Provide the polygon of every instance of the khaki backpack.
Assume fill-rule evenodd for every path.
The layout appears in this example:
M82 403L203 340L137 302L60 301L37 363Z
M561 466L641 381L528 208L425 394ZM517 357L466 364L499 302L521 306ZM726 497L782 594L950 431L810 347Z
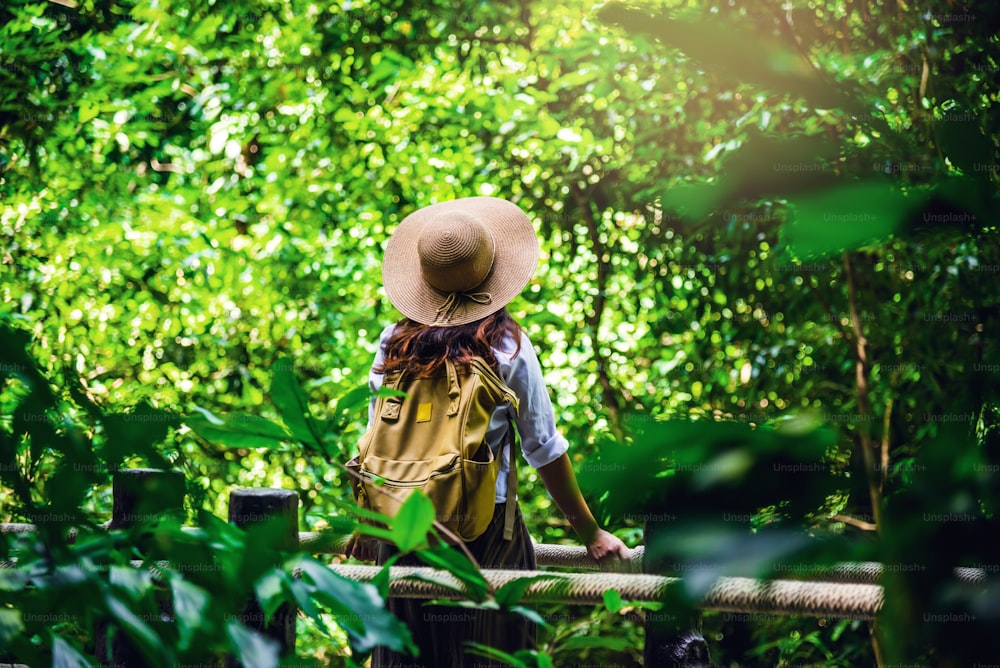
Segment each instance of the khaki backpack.
M384 387L404 392L405 396L381 394L376 400L373 421L359 443L359 455L347 464L357 475L352 477L355 496L361 506L393 517L413 489L420 489L434 502L438 521L465 542L474 540L486 530L492 518L495 505L495 487L501 461L484 441L492 413L499 404L509 402L516 414L518 401L514 393L483 359L476 357L469 364L457 365L447 359L438 372L428 377L415 377L404 371L390 371L384 378ZM512 419L509 429L510 468L507 487L504 540L512 538L516 495L516 467L517 459L515 427Z

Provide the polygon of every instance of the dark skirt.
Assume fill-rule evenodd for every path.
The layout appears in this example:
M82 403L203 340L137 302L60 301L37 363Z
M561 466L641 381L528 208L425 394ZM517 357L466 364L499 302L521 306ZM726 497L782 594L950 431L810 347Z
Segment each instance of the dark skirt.
M425 600L390 597L388 601L389 610L407 625L420 652L417 658L378 647L373 654L372 668L491 668L508 665L468 653L464 644L470 641L497 648L511 654L522 649L535 649L535 624L516 614L426 604ZM482 536L465 545L483 568L536 570L534 549L519 508L516 513L513 539L508 541L503 540L504 504L497 504L490 524ZM396 548L382 543L377 560L378 565L384 564ZM408 555L395 562L400 565L425 565L412 555Z

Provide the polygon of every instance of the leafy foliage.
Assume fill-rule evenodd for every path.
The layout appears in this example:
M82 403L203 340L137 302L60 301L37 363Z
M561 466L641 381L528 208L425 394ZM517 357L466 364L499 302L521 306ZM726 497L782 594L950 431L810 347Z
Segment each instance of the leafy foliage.
M24 349L24 333L5 325L0 331L3 343L4 399L16 421L2 431L5 460L16 464L3 470L5 486L27 492L20 500L26 518L35 522L38 530L4 542L3 556L17 558L16 566L0 570L1 651L31 664L86 665L86 656L102 655L95 643L110 642L111 635L93 634L102 624L114 634L123 634L152 666L215 660L230 652L246 665L278 665L281 647L245 624L244 605L255 594L269 618L283 602L295 603L322 626L321 610L333 616L347 632L353 649L362 657L380 643L401 651L412 647L407 629L385 609L383 596L374 586L345 579L311 557L288 555L286 564L279 548L282 527L267 523L241 530L200 511L198 530L186 530L171 513L136 515L144 519L131 528L105 532L80 512L84 502L80 486L47 489L44 506L36 502L19 462L43 439L45 454L55 460L52 480L72 479L65 471L92 472L93 479L114 469L82 462L107 462L86 429L73 418L68 401L60 400ZM142 457L164 438L167 427L147 429L117 428L115 456ZM76 440L22 425L50 422L77 436ZM156 414L147 406L118 420L127 423L130 416L143 421ZM106 416L92 404L87 412L102 424ZM68 539L68 527L80 528L73 542ZM290 577L292 570L302 573L301 580Z
M925 567L889 577L891 607L879 635L886 662L970 663L981 623L930 622L969 613L988 620L990 593L968 597L945 586L951 565L997 566L981 538L995 529L998 450L997 146L995 5L988 3L714 2L589 5L364 2L347 5L107 1L63 4L16 0L0 7L0 317L19 326L4 330L0 430L0 501L8 518L64 517L36 537L68 564L83 544L63 545L69 524L93 528L109 514L109 474L122 465L170 466L185 472L190 509L218 535L207 545L162 528L199 558L236 540L207 518L222 515L230 485L282 487L300 492L304 527L338 526L350 484L330 462L345 460L364 423L365 377L379 329L395 318L378 292L380 249L398 220L421 205L460 195L495 194L515 199L536 222L543 248L540 272L512 309L539 349L577 468L621 535L638 541L644 516L659 514L721 557L755 537L786 546L780 559L813 561L845 554ZM719 660L865 663L873 659L861 627L763 619L729 657L721 641ZM566 528L529 471L522 486L525 517L539 541L564 541ZM79 629L51 636L0 608L0 640L28 632L70 666L84 647ZM601 467L620 461L642 475L642 506L620 504ZM135 603L152 599L115 590L91 601ZM232 642L242 631L219 622L215 642ZM818 553L799 538L833 534ZM662 559L688 565L698 554L664 553ZM773 470L777 464L820 466L823 470ZM587 660L617 662L610 647ZM757 565L764 571L775 552L763 549ZM706 629L735 627L707 615ZM105 585L83 578L89 594ZM177 590L193 606L198 594Z

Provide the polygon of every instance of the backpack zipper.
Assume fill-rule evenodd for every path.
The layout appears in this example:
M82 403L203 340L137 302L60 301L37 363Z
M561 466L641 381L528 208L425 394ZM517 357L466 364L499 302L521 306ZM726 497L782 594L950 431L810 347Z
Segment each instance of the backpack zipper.
M360 471L361 475L370 480L375 484L375 479L378 479L394 487L405 488L416 487L420 487L424 485L434 478L454 471L458 466L458 461L447 469L434 471L427 478L417 481L401 481L388 478L363 469Z

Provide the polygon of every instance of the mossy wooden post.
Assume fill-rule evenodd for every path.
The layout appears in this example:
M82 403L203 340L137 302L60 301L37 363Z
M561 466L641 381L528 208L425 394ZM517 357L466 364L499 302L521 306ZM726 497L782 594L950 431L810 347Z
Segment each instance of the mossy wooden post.
M183 509L185 490L184 476L180 472L167 470L139 468L118 470L113 477L113 498L112 519L108 530L129 530L173 517L179 521L183 519ZM96 656L100 663L120 667L144 667L150 663L133 645L121 629L117 630L111 639L110 655L108 651L108 625L102 622L95 632ZM156 559L155 548L147 533L136 535L136 547ZM161 612L167 619L171 614L169 599L162 599Z
M279 543L275 548L290 551L298 551L298 494L294 491L266 488L247 488L232 491L230 495L229 512L229 522L243 528L270 521L279 522L281 527ZM240 618L245 626L279 642L283 656L294 651L296 640L296 608L288 604L281 605L266 625L263 612L257 600L252 598L247 604ZM241 665L234 657L227 657L227 667L234 668Z
M708 668L710 659L707 643L696 629L698 622L697 616L692 617L677 612L683 607L671 605L669 601L670 597L668 589L668 598L665 605L661 610L647 612L645 626L644 666L654 666L666 668ZM668 574L669 566L654 558L655 550L649 550L666 525L655 517L646 520L644 528L644 542L646 547L642 563L644 572L658 574ZM669 516L670 520L675 520L674 516Z

